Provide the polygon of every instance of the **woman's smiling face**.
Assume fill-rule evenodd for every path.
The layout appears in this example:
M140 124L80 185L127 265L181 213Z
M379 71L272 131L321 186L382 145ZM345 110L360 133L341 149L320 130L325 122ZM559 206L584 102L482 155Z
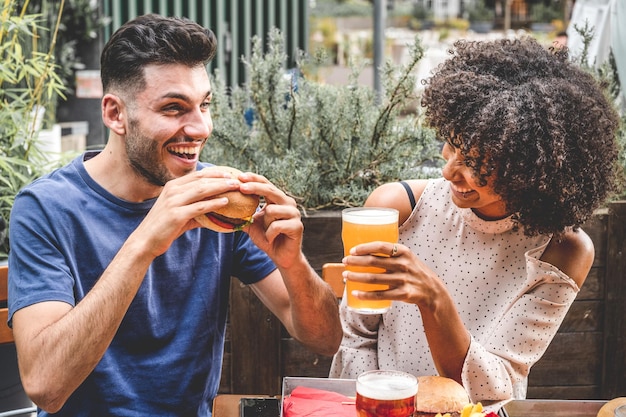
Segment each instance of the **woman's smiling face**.
M473 170L467 165L464 157L461 153L460 149L453 147L449 142L445 142L442 152L442 155L446 163L442 171L443 177L450 182L453 203L461 208L470 208L480 217L487 220L493 220L507 217L510 213L507 212L506 207L500 196L495 193L491 185L492 181L489 177L486 185L481 186Z

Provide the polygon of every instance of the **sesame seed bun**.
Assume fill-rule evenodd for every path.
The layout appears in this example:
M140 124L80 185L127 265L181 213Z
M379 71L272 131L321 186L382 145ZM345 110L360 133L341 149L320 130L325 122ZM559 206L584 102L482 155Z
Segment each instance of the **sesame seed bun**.
M416 399L416 417L427 417L434 416L438 413L449 413L453 416L460 416L464 406L469 403L469 397L463 386L452 379L439 376L422 376L417 378L419 387Z

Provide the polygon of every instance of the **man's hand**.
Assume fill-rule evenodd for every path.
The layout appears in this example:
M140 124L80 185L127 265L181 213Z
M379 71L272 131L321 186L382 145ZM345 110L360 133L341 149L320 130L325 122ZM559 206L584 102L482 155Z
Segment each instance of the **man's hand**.
M239 178L242 182L239 190L246 194L255 194L263 197L265 202L261 209L253 216L254 222L244 229L258 247L267 253L280 268L289 268L295 261L301 261L301 247L304 228L301 219L300 213L293 198L289 197L261 175L250 173L243 173Z
M201 226L193 219L205 213L213 211L228 204L228 200L224 198L211 198L227 191L237 190L241 183L229 177L216 177L216 173L205 170L200 170L167 182L154 205L140 225L133 233L133 238L139 238L146 244L151 245L147 250L155 257L161 255L170 247L171 243L186 231Z

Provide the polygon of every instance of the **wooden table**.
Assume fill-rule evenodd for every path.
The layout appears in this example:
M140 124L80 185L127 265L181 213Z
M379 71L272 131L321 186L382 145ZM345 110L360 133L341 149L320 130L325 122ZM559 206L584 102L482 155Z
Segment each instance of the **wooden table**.
M506 414L510 417L596 417L599 410L607 401L598 400L517 400L511 402L504 407ZM261 395L245 395L223 394L217 396L214 400L213 417L240 417L239 410L239 402L241 398L260 397L268 397Z
M550 416L559 417L596 417L599 410L607 402L599 400L514 400L504 406L507 415L511 417L546 417Z
M216 396L213 403L213 417L239 417L238 411L239 409L239 400L243 397L240 395L222 394Z
M220 394L215 397L213 404L213 417L240 417L240 413L239 402L242 398L271 398L265 395L250 395L228 394Z

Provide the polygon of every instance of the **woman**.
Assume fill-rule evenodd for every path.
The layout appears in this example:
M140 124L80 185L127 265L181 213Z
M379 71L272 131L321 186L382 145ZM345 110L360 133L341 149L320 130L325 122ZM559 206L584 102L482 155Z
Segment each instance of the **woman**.
M463 384L474 403L525 398L529 369L544 353L582 285L594 260L593 242L580 227L616 188L617 159L616 132L619 118L593 77L568 61L566 50L547 50L530 38L485 42L457 41L453 54L426 83L422 104L426 109L426 118L444 143L442 154L446 162L440 179L385 184L373 192L365 204L399 209L400 237L398 245L378 242L356 246L343 261L347 265L372 265L386 268L386 274L344 273L345 278L357 281L389 284L389 290L353 295L365 299L393 299L393 307L383 315L361 315L340 307L344 332L343 343L333 362L330 377L354 378L366 369L398 369L418 375L443 375ZM382 252L394 255L388 258L374 256Z

